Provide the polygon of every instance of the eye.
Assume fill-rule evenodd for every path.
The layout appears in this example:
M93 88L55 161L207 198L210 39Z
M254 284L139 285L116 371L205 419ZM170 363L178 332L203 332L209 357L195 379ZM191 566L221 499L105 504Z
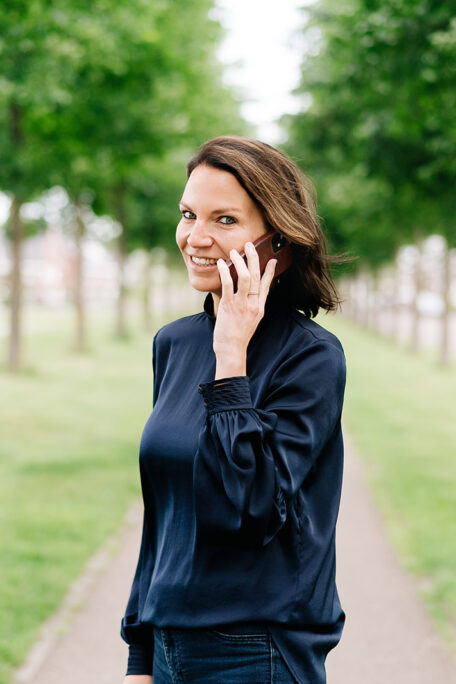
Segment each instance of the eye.
M227 216L223 216L218 220L225 225L231 225L235 223L236 221L233 217Z
M188 210L182 210L181 212L182 216L186 219L192 219L196 218L195 214L192 212Z

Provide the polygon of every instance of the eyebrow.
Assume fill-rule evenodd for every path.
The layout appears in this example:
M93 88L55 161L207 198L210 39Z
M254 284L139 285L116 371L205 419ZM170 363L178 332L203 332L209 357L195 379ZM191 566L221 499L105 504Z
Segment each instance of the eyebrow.
M224 207L213 210L210 215L215 215L215 214L219 215L224 214L229 214L234 213L239 214L241 213L241 209L234 207ZM187 205L183 202L181 202L183 201L179 202L179 206L181 206L186 209L193 212L193 210Z

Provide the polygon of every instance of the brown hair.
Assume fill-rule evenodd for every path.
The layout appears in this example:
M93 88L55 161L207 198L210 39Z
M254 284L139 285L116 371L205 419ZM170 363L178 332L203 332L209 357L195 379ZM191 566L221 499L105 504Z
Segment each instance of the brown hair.
M336 310L341 303L336 287L330 272L330 263L341 263L347 259L340 256L330 256L327 252L326 239L320 225L316 211L315 192L311 182L290 158L270 145L250 138L237 136L221 136L205 142L187 165L188 178L196 167L202 164L226 171L234 175L262 212L267 225L286 237L291 244L293 259L291 267L275 280L275 289L280 290L280 295L292 305L309 317L316 316L321 307L327 311Z

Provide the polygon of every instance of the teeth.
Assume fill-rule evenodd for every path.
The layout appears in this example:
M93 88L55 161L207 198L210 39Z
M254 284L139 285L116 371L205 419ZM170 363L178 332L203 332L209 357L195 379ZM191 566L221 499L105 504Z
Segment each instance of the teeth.
M216 263L216 260L214 259L199 258L192 256L191 259L196 263L200 265L212 265Z

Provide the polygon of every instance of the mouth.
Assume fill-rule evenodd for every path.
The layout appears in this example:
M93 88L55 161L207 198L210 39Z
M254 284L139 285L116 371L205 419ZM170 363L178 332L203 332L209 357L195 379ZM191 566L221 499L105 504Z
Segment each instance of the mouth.
M210 260L202 259L195 260L195 257L190 256L189 261L192 267L193 268L198 271L208 271L217 270L217 262L214 258Z

